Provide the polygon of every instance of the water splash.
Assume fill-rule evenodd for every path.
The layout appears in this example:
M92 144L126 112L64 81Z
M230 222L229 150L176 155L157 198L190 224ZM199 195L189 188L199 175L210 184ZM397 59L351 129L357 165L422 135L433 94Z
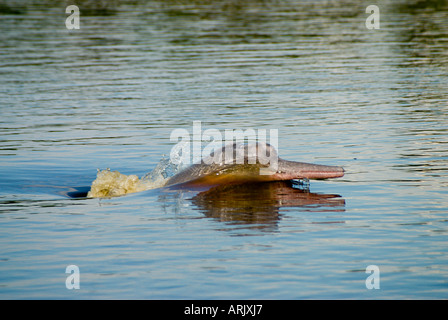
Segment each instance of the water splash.
M165 184L167 180L182 170L185 166L184 164L175 159L168 158L165 154L162 158L157 165L153 170L142 177L142 180L152 183L158 184L161 183Z
M163 187L169 178L173 176L183 169L185 165L174 160L174 161L164 155L163 157L153 170L140 178L136 175L126 175L122 174L118 171L112 171L108 168L103 170L98 169L97 175L96 179L92 182L90 191L88 192L87 197L109 197L120 196L126 194Z

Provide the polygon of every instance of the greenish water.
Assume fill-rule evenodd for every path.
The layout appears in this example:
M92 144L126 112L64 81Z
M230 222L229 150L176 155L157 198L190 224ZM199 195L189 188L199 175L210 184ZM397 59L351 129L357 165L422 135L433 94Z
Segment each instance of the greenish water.
M104 8L80 1L80 30L65 29L65 6L52 1L25 5L17 1L3 1L0 6L0 299L148 298L153 299L413 299L446 299L448 295L448 66L448 6L446 1L379 1L381 28L375 31L365 27L367 1L232 1L117 1ZM192 131L193 121L201 121L203 129L278 129L280 157L290 160L345 166L346 175L339 179L311 182L309 194L285 184L267 184L203 194L191 191L151 190L110 199L72 199L62 195L73 187L88 186L95 178L97 168L110 168L125 174L145 175L173 148L170 134L176 127ZM66 289L66 266L77 265L80 271L80 290ZM375 264L380 269L380 289L366 289L366 267Z

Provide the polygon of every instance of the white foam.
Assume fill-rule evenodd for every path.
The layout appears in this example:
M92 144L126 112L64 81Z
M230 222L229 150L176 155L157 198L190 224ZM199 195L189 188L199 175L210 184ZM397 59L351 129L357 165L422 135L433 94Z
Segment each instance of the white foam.
M165 157L164 157L151 172L148 173L141 178L136 175L126 175L122 174L118 171L111 171L110 169L98 170L96 179L92 182L90 191L88 192L87 197L109 197L120 196L125 194L163 187L166 183L168 179L177 173L183 168L183 164L175 164Z

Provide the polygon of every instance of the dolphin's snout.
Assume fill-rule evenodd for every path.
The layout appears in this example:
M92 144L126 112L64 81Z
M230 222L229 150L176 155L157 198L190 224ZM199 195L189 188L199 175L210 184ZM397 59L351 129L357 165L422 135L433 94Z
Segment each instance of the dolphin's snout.
M279 176L283 179L325 179L342 177L346 171L342 167L336 166L330 166L307 163L298 162L279 159Z

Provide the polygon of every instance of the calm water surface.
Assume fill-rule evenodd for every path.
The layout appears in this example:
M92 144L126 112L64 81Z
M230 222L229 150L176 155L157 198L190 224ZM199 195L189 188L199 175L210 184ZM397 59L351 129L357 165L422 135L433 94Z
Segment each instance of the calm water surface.
M314 298L371 299L448 298L448 10L447 1L380 1L381 29L367 30L365 8L372 3L364 1L212 1L116 1L104 8L93 6L91 1L80 1L81 27L78 31L65 29L65 6L51 0L19 7L17 0L0 2L0 299L64 298L247 299L305 299ZM63 195L73 187L90 186L99 167L141 176L150 171L173 146L169 133L178 127L191 131L195 120L202 121L202 129L279 129L279 155L285 159L344 166L347 175L339 179L312 182L308 193L284 183L216 190L201 194L186 191L152 190L110 199L72 199ZM66 290L66 266L77 265L81 273L79 290ZM380 289L366 289L366 266L377 265L380 271Z

